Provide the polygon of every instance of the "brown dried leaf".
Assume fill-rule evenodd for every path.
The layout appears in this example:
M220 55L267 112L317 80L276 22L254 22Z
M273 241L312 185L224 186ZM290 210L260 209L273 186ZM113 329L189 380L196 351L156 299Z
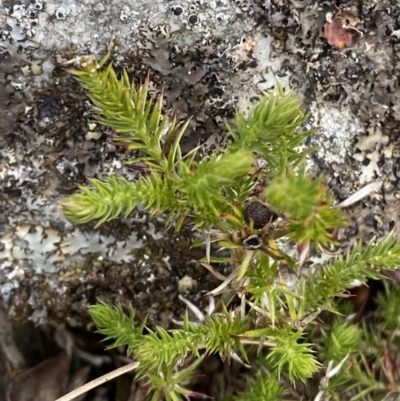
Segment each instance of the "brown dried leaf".
M55 357L48 359L36 366L25 371L12 379L7 390L7 401L30 401L34 400L47 401L53 401L65 393L69 375L69 371L71 360L70 356L65 351Z
M324 27L325 31L325 37L328 43L332 46L336 47L341 50L346 48L350 48L355 46L359 39L360 35L358 31L344 24L343 18L336 16L330 21L326 23Z

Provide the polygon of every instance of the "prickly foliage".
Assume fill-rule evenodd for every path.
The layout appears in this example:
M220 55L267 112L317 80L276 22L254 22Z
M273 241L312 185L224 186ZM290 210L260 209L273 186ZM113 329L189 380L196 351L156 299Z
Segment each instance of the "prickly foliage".
M263 94L247 115L238 112L234 126L229 126L230 140L225 152L200 159L196 149L186 155L181 153L180 142L189 122L178 123L176 118L164 116L162 94L156 101L149 97L149 81L136 88L125 71L119 78L110 65L104 68L107 58L98 63L92 58L83 58L77 68L71 71L87 90L101 122L116 131L116 139L135 154L130 163L139 166L144 173L131 182L125 176L111 177L104 180L92 179L75 194L65 199L62 204L66 215L79 225L95 220L98 225L123 215L128 216L139 204L152 214L165 214L167 223L179 230L183 221L187 221L206 238L196 245L206 245L206 256L201 262L223 282L207 295L218 302L206 316L192 305L200 321L195 323L185 314L180 329L148 328L145 322L137 324L133 308L126 314L121 307L99 303L90 307L90 313L100 333L113 342L112 347L127 346L128 355L139 362L136 379L145 379L152 400L164 399L176 401L194 397L207 397L191 390L190 384L206 355L218 355L224 362L239 361L248 369L248 384L243 388L234 388L224 399L283 400L289 394L296 394L299 383L318 379L322 382L316 399L341 398L345 394L360 400L359 394L387 395L398 389L393 386L393 373L370 358L377 335L335 316L344 307L336 300L347 297L347 290L355 284L382 277L382 269L395 270L400 264L400 248L392 237L356 244L345 254L336 253L322 266L314 265L310 257L313 251L336 246L335 231L346 223L340 209L333 207L334 200L328 193L322 177L311 177L306 173L305 157L312 149L299 151L298 147L312 133L301 128L307 117L298 99L278 86L274 93ZM396 312L383 297L379 302L386 305L387 312L382 319L382 328L396 330L398 323ZM252 202L261 202L274 218L259 221L246 213ZM227 263L232 270L228 278L216 273L211 263ZM230 256L212 255L210 244L216 241ZM388 299L398 303L399 293L388 291ZM384 383L377 382L377 371L385 373ZM379 348L395 346L380 338Z

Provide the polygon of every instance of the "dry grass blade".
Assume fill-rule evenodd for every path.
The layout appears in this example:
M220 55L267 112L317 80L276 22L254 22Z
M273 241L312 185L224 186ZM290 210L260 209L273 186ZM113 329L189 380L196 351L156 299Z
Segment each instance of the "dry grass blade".
M206 318L202 312L193 304L191 302L180 295L178 297L181 301L185 303L189 310L190 309L192 311L200 323L204 322Z
M214 296L222 293L229 284L238 276L239 272L239 268L236 268L230 275L223 283L213 290L207 293L206 295L209 295Z
M338 207L345 208L359 201L373 193L378 191L381 189L383 182L381 181L376 181L378 182L373 182L368 184L357 191L355 193L345 200L337 205L335 206Z
M130 371L137 369L139 365L139 362L134 362L129 364L104 375L78 388L58 399L55 401L70 401L100 385L109 381Z
M214 269L210 264L206 263L199 262L204 267L210 272L218 279L222 281L225 281L227 278L223 275Z

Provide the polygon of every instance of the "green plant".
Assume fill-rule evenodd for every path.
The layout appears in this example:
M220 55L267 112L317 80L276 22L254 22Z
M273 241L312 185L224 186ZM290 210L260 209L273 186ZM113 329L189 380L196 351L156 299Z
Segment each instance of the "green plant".
M107 57L98 63L92 58L81 59L77 69L70 70L87 90L102 123L112 128L121 142L137 156L128 162L139 165L145 173L132 182L123 177L111 177L103 181L92 178L89 186L81 186L80 191L64 200L63 207L67 217L78 224L95 220L98 225L124 214L129 215L136 206L142 205L152 214L166 213L166 224L178 229L187 221L205 238L195 245L206 245L206 257L200 262L212 271L211 263L229 263L233 272L209 295L220 301L210 315L195 324L186 314L180 329L147 328L144 322L137 324L133 308L126 315L121 307L99 303L90 307L90 313L100 333L113 342L111 347L126 345L129 355L137 361L136 380L144 380L151 400L165 399L175 401L191 396L205 396L190 390L190 380L205 356L216 354L225 361L239 360L248 370L250 378L244 390L237 389L226 395L241 400L250 395L252 400L283 400L287 391L296 392L296 385L317 376L326 381L318 397L337 397L338 387L345 382L339 371L354 362L361 336L357 326L336 320L332 325L321 317L323 312L338 313L337 298L343 297L356 280L364 283L370 278L381 278L381 269L396 269L400 262L400 248L391 237L372 241L365 246L360 241L345 254L333 257L322 266L313 265L309 257L313 250L324 252L326 248L336 245L335 230L346 223L340 208L335 208L321 177L309 177L304 160L313 149L299 150L299 146L314 132L300 129L307 117L298 99L278 86L274 93L263 94L247 116L239 112L234 126L228 126L231 137L225 152L200 159L196 149L185 155L180 150L180 140L188 125L162 114L163 98L151 99L148 95L149 80L136 90L125 71L119 79L111 66L104 67ZM230 253L224 257L211 255L211 242ZM359 365L352 373L368 378ZM326 378L322 374L327 367Z

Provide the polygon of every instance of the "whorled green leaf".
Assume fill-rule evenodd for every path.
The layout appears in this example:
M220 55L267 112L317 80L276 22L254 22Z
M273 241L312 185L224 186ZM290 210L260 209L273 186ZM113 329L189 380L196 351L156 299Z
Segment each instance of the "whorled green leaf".
M276 334L268 336L268 340L276 342L276 346L272 348L268 354L267 359L276 370L279 379L283 373L287 374L289 379L292 383L298 380L304 382L315 374L319 369L319 363L313 354L312 345L301 340L303 335L302 331L292 332L289 327L288 329L276 330Z
M289 171L285 174L280 175L271 180L264 193L268 203L273 210L279 213L284 214L288 222L288 236L292 239L300 243L313 243L316 245L327 245L333 242L332 232L334 229L345 225L345 219L340 209L336 208L332 208L333 200L327 193L327 189L322 183L322 177L313 179L307 175L305 166L302 166L297 173Z
M247 383L246 391L244 391L235 396L235 401L279 401L283 399L284 390L280 382L275 376L271 374L267 374L263 375L259 370L256 375L255 379L249 379Z
M322 356L323 360L327 362L332 361L336 364L338 363L349 354L359 352L360 330L355 324L351 324L344 322L337 321L327 330L323 329L322 334L323 338Z
M228 147L228 151L234 151L240 149L247 149L262 157L266 162L264 170L273 176L285 173L288 168L293 168L303 161L306 154L314 150L312 148L300 152L298 148L307 137L313 134L313 131L297 132L308 117L299 100L291 92L285 93L281 86L277 85L275 92L263 94L258 102L249 112L247 117L239 111L236 116L236 127L228 126L232 139Z

